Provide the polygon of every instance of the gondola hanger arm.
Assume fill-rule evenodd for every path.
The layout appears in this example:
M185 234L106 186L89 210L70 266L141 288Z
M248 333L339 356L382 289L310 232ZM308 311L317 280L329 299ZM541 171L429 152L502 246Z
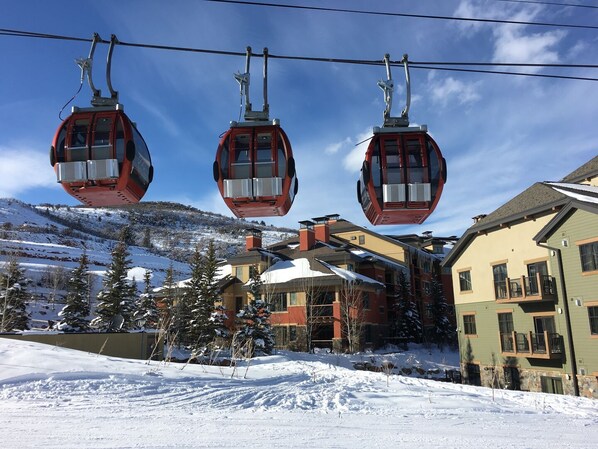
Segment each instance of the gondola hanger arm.
M392 117L391 113L392 103L392 98L394 90L394 83L392 79L390 64L390 56L387 52L384 57L384 61L386 68L387 80L379 80L377 84L383 90L384 94L385 108L383 116L384 118L384 127L405 127L409 126L409 119L408 114L410 106L410 98L411 94L410 89L410 80L408 68L408 54L404 55L401 61L404 65L406 78L406 106L402 111L400 117Z

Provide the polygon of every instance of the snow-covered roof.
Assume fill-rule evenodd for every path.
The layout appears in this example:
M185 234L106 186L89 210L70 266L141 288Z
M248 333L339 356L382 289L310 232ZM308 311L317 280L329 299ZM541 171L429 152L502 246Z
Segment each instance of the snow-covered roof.
M563 194L571 198L589 203L598 204L598 187L589 185L565 183L547 182L545 184L554 188L558 192Z
M261 279L264 284L281 284L300 279L312 278L337 277L350 282L362 283L384 287L384 284L366 276L341 268L318 259L314 259L331 272L327 273L312 269L307 258L293 259L295 260L280 261L271 266L268 270L261 274ZM249 280L244 286L250 286L253 280Z
M332 276L332 273L326 273L314 270L311 267L307 258L301 258L297 259L285 261L280 261L274 264L260 275L264 284L274 284L283 283L298 279L306 278ZM244 285L251 285L251 279L250 281Z
M385 257L372 253L362 249L351 249L350 252L355 255L364 259L369 257L374 258L388 265L401 270L407 271L409 269L403 265Z
M370 284L374 284L382 287L386 287L383 283L368 277L355 272L350 271L327 263L323 261L319 260L319 262L325 266L338 276L349 282L365 283Z

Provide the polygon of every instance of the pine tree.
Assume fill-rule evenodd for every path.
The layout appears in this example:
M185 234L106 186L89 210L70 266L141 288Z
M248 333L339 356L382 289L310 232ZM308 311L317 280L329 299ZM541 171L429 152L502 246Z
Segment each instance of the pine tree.
M157 328L160 318L160 314L157 306L156 299L152 292L151 283L151 270L146 270L144 274L144 291L138 298L136 310L133 317L136 327L143 329L149 328L153 329Z
M267 304L261 299L254 299L237 314L239 331L238 329L234 339L236 350L240 350L244 349L245 356L250 357L260 353L271 355L274 349L275 339L273 331L269 321L271 314Z
M192 276L187 292L193 305L191 312L190 331L194 345L197 350L202 350L210 345L216 336L227 336L227 331L224 325L226 318L223 309L217 309L216 304L220 299L217 276L219 264L217 259L213 242L210 241L206 255L202 256L198 246L193 256L191 265L192 271Z
M127 273L130 267L129 253L126 245L123 241L119 241L112 251L112 259L103 282L103 288L97 295L99 301L96 308L96 318L92 320L91 325L98 328L103 331L110 332L126 331L132 327L132 317L134 306L134 298L132 286L127 281Z
M179 346L183 345L186 346L192 343L191 325L192 307L191 297L188 291L185 291L182 295L174 300L172 311L172 315L170 327L171 333L176 336L176 342Z
M90 329L88 317L90 313L88 298L89 293L88 274L88 258L84 251L79 260L79 264L72 272L67 284L67 289L66 304L58 314L62 319L57 323L56 328L65 332L86 332Z
M430 294L432 301L430 305L428 306L432 316L433 326L431 337L432 340L441 350L445 345L449 345L453 343L456 336L455 331L448 317L449 307L444 296L442 285L436 278L432 280Z
M399 274L396 289L396 299L395 306L398 319L396 325L396 336L401 340L405 342L416 342L420 341L422 333L422 322L417 305L413 298L409 281L405 273L402 270Z
M238 320L238 330L234 336L235 349L245 348L245 356L252 357L257 353L262 353L268 355L272 354L275 343L275 337L270 322L271 313L268 305L265 301L261 299L261 290L263 282L259 273L258 267L253 267L250 282L250 292L253 297L252 301L241 310L236 316Z
M142 246L148 248L152 248L151 235L151 231L149 227L144 228L144 232L142 242Z
M5 265L2 273L0 273L0 332L20 331L29 329L29 316L26 309L26 303L30 296L27 290L27 284L31 281L25 278L24 272L15 258L11 258Z

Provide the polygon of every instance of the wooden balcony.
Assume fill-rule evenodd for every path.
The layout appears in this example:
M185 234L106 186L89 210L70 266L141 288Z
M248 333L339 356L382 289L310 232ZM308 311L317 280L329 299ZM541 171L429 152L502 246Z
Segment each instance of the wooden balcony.
M564 352L563 338L560 334L547 332L541 333L532 333L531 331L523 333L514 332L510 333L499 333L499 337L501 348L501 355L507 357L521 357L543 359L562 359Z
M503 282L495 282L494 289L497 303L525 303L545 301L555 301L557 297L554 278L548 275L535 274L537 275L534 277L521 276L520 278L508 278Z

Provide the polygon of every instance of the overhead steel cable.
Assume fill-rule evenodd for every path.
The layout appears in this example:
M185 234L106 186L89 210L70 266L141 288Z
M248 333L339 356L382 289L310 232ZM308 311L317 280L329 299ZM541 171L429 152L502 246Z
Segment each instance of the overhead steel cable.
M598 9L598 6L593 5L575 4L570 3L550 2L546 1L528 0L495 0L501 2L519 3L536 4L552 6L570 7L583 8L594 9Z
M18 30L4 29L0 29L0 35L12 36L19 37L24 37L39 38L60 40L73 41L86 42L90 42L93 40L90 38L82 38L70 36L58 35L26 31ZM108 43L111 41L106 41L102 40L101 43Z
M264 2L232 0L202 0L206 2L232 4L250 6L280 8L284 9L305 10L328 12L334 12L382 16L438 20L489 23L548 27L557 28L570 28L594 30L598 30L598 26L588 25L567 24L546 22L518 21L514 20L448 16L407 13L385 12L378 11L360 10L299 5L289 5Z
M414 65L410 64L409 67L416 69L423 69L445 71L492 74L534 77L561 79L587 81L598 81L598 78L573 76L557 75L548 74L530 73L486 70L464 69L446 67L426 66Z
M496 74L505 75L538 77L573 80L590 81L598 81L598 78L531 73L446 67L440 66L484 66L507 67L556 68L576 68L597 69L598 65L592 64L558 64L524 63L478 62L439 62L411 61L410 67L418 69L437 70L462 72ZM115 44L130 47L209 54L246 57L246 52L242 52L164 45L119 41ZM345 64L381 66L385 64L384 60L370 60L341 58L280 55L269 53L268 58L275 59ZM16 30L0 29L0 35L85 42L92 42L92 38L84 38ZM392 66L403 66L403 61L389 61ZM109 44L109 40L98 39L98 43ZM263 57L262 53L251 53L252 57Z

